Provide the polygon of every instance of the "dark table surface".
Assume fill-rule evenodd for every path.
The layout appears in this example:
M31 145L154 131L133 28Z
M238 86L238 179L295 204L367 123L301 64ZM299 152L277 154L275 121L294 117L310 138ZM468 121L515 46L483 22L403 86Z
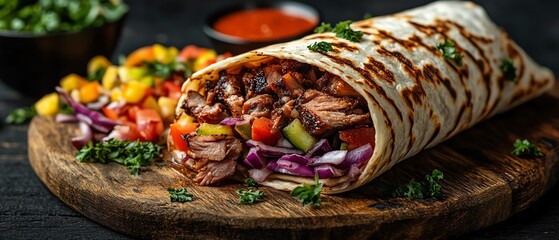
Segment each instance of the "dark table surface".
M27 125L16 126L0 124L0 239L26 239L37 238L70 239L80 238L97 239L123 239L127 237L90 220L67 206L50 193L35 175L29 164L27 154ZM131 11L113 59L116 60L118 55L127 54L139 47L156 43L180 47L190 44L212 47L200 29L205 15L225 2L213 0L198 1L176 0L135 0L128 1ZM559 72L559 1L492 0L494 1L476 1L484 7L495 22L506 30L531 57L541 64L550 67L557 76ZM559 239L559 185L555 185L548 193L526 210L501 223L464 236L465 239ZM319 8L327 22L336 22L348 19L360 19L367 12L377 16L396 12L424 4L430 1L372 0L349 1L345 0L328 0L326 1L310 1ZM23 96L9 89L0 82L0 116L3 120L10 111L17 107L30 106L35 100Z

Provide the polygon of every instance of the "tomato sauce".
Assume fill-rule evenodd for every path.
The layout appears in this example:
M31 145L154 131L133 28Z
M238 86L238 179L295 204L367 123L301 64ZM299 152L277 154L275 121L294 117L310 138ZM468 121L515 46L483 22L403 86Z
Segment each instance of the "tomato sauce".
M293 15L281 9L269 8L263 8L259 9L253 9L236 12L224 16L217 20L213 27L215 30L224 34L252 41L261 41L282 39L292 37L310 30L317 24L318 19L314 17L305 17Z

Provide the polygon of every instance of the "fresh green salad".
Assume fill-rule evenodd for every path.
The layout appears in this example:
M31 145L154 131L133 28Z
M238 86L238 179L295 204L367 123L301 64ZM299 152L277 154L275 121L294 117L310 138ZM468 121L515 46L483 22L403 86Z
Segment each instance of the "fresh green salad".
M128 10L127 5L120 0L0 0L0 31L31 32L37 34L43 34L55 32L66 32L77 31L91 27L98 27L104 24L116 21L122 17Z

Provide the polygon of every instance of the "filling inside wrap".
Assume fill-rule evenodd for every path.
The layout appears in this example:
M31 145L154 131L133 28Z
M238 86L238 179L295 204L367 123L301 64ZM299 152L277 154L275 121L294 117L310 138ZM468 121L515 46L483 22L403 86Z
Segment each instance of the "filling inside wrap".
M219 72L219 78L215 81L205 81L200 88L186 86L186 89L200 89L185 91L185 99L181 106L183 111L171 128L170 144L173 150L173 163L185 174L201 185L211 185L232 176L236 173L251 177L260 183L272 178L280 178L284 175L313 178L316 173L326 186L347 186L358 177L364 167L372 156L375 143L375 130L364 98L349 85L338 77L322 69L297 61L272 58L260 61L247 63L240 67Z

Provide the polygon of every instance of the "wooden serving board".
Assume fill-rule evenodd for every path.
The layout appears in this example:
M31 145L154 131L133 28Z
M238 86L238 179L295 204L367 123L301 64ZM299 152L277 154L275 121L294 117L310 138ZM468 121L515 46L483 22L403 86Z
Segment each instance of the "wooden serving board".
M251 205L239 205L235 189L244 187L240 183L229 182L216 187L200 187L191 184L169 167L152 165L138 176L131 176L125 167L114 163L106 164L79 163L74 158L75 150L70 143L71 137L77 135L79 130L72 124L57 124L49 118L37 117L31 123L28 134L30 164L45 185L64 202L82 214L112 229L135 237L146 238L242 239L279 239L311 238L360 239L364 238L387 239L447 238L489 226L507 218L532 204L557 182L559 175L559 88L555 87L553 92L480 124L437 146L401 163L370 183L348 193L332 196L323 196L321 208L304 207L287 192L261 187L267 196L266 201ZM392 198L389 193L399 184L407 183L411 178L421 179L435 168L444 172L443 199L411 200L404 198ZM541 148L546 157L526 159L511 155L512 144L516 138L529 139ZM166 188L186 187L194 196L194 201L186 203L171 203Z

